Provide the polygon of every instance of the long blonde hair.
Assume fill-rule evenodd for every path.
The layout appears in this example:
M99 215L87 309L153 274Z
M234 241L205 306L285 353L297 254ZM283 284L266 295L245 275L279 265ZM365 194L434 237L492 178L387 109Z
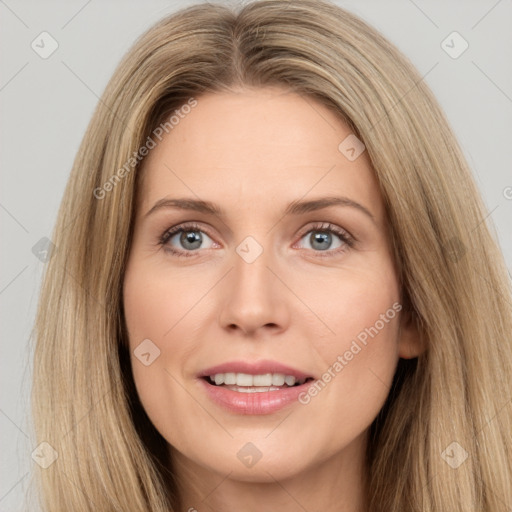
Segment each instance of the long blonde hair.
M400 362L388 400L373 424L367 454L369 511L494 512L509 510L512 505L512 413L511 402L512 334L511 289L502 256L485 222L486 213L465 160L448 123L428 87L413 66L390 42L357 17L325 0L266 0L250 3L237 12L219 5L199 4L168 16L145 33L122 60L101 98L79 149L59 212L53 238L56 248L45 272L35 329L33 413L37 442L48 442L59 455L55 463L37 473L43 511L171 511L180 506L171 461L164 460L165 442L151 424L139 403L132 379L122 304L123 273L130 244L140 162L127 164L161 120L192 98L200 102L202 93L229 90L236 86L281 86L326 105L338 114L365 144L385 202L404 301L427 347L419 358Z

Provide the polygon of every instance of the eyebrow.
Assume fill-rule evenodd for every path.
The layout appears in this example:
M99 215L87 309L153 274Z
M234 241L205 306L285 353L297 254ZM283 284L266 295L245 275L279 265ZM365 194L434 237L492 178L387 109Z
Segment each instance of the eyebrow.
M334 206L350 207L359 210L375 222L374 215L363 205L346 197L335 197L331 196L305 201L297 200L289 204L285 210L283 216L292 215L298 215ZM225 212L213 202L189 198L163 198L156 202L150 210L144 215L147 217L159 210L164 209L173 208L199 212L205 214L215 215L221 217L225 217Z

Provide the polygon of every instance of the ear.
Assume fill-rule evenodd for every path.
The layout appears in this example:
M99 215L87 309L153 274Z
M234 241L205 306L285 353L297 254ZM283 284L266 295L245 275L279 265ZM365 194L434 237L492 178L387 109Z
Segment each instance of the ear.
M420 331L413 315L410 311L405 311L401 313L398 340L398 353L400 358L407 359L411 359L417 357L426 350L426 344Z

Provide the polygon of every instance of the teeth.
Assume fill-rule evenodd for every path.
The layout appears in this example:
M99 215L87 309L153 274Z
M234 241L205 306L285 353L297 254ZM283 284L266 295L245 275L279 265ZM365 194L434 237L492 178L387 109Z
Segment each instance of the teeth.
M285 378L285 382L288 386L292 386L294 385L296 380L294 376L286 376Z
M236 374L234 373L225 373L224 376L224 384L228 385L232 385L236 384Z
M285 375L283 374L273 374L272 377L272 385L275 386L283 386L285 382Z
M236 376L236 385L239 386L253 386L253 376L246 374L241 373L237 373Z
M229 387L229 389L240 392L245 393L254 393L263 392L274 391L278 391L282 388L276 387Z
M284 386L285 384L290 387L294 386L296 383L303 384L307 379L297 379L293 376L279 373L270 373L257 375L253 375L242 373L218 373L220 374L211 375L209 379L217 385L222 385L243 387L250 388L255 387L262 388L256 391L266 391L278 389L278 387ZM253 392L248 390L242 390L245 392Z
M267 373L269 374L259 375L255 375L251 377L253 378L247 380L250 381L252 380L252 383L247 385L260 386L265 386L267 387L272 385L273 378L271 373ZM238 381L238 378L237 380L237 384L240 385Z

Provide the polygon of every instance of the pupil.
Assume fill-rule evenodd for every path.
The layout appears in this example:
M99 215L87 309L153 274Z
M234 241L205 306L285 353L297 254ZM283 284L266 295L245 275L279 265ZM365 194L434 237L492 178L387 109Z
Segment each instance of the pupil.
M198 232L190 231L188 232L184 232L182 233L180 242L182 243L185 248L192 249L197 249L200 245L202 240L200 235ZM189 244L193 245L192 246L192 247L188 245Z
M329 233L323 233L317 232L316 234L312 234L311 237L312 241L311 242L312 247L315 248L322 250L326 249L330 245L331 239L331 234ZM320 245L315 245L318 244Z

